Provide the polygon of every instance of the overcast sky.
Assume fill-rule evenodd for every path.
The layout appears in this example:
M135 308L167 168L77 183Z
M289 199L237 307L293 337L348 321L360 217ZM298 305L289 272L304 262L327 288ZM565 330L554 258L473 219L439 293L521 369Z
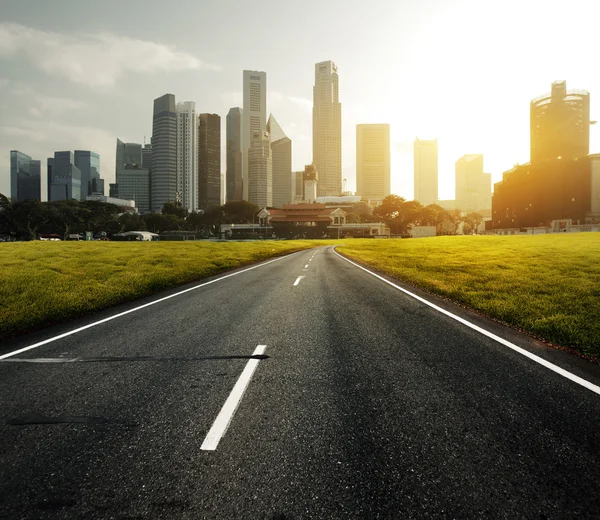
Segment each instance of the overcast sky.
M45 163L55 150L89 149L100 153L102 178L114 183L115 140L150 142L153 99L167 92L175 94L177 101L195 100L198 112L218 113L222 119L223 147L226 115L230 107L242 105L242 72L245 68L267 72L268 107L293 142L293 168L300 169L312 161L311 116L314 63L331 59L339 65L343 134L343 172L350 190L355 190L355 125L363 123L390 123L392 144L392 192L413 199L412 145L415 137L440 139L440 198L454 198L454 161L466 153L484 153L485 168L497 183L506 169L529 158L529 100L550 90L551 81L566 78L568 87L591 91L592 119L599 117L595 102L600 87L597 16L598 0L580 0L573 4L551 0L251 0L101 0L0 0L0 193L9 194L9 151L14 148L42 161L42 195L45 199ZM600 152L600 130L592 126L591 152Z

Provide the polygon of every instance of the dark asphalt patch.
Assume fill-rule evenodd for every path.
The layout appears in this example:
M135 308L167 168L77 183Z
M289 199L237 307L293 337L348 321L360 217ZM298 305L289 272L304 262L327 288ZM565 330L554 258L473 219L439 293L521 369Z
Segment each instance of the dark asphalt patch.
M111 357L91 357L69 358L35 358L31 359L11 358L0 360L0 363L27 363L50 364L73 363L91 363L114 362L130 362L149 361L172 362L223 360L243 359L252 360L250 359L263 360L267 360L270 356L262 354L257 355L240 355L187 357L181 356L174 357L156 356Z
M7 420L7 424L20 426L25 425L60 424L90 424L94 425L103 424L117 424L127 426L136 426L132 424L127 424L117 420L98 417L80 416L65 416L49 417L36 414L28 414L21 416L11 418Z

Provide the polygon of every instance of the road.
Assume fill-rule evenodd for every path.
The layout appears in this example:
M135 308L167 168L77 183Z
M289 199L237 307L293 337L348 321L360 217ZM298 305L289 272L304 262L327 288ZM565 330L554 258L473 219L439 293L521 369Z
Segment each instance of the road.
M0 350L0 453L0 518L247 518L251 519L344 518L600 518L600 422L599 367L544 345L441 299L418 293L450 313L446 315L339 257L331 247L300 252L202 284L194 284L1 344ZM455 315L521 348L522 353L454 319ZM567 371L561 374L539 363L539 359ZM583 377L589 388L564 376ZM47 342L16 354L12 352Z

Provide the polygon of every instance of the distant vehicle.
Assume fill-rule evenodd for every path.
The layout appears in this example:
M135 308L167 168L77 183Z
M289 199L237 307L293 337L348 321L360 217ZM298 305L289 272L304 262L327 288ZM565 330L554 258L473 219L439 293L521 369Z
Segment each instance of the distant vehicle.
M53 241L61 241L62 239L60 235L56 234L51 234L48 233L44 234L40 234L39 237L40 240Z

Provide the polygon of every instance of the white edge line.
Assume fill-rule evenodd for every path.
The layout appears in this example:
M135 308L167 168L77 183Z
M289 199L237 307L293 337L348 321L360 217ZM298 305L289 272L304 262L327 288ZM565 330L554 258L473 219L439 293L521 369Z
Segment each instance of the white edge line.
M204 440L200 449L206 451L214 451L227 430L259 362L259 359L250 359L241 374ZM267 345L258 345L253 353L254 356L263 354Z
M288 258L303 251L299 251L284 256L278 257L236 272L225 275L213 280L203 283L173 294L114 315L78 328L17 350L0 356L0 360L5 359L42 346L96 326L156 304L170 299L183 294L228 278L234 276L238 275L283 259Z
M472 323L440 307L417 295L401 287L339 254L333 246L334 253L339 257L400 291L445 315L480 333L497 342L517 352L550 370L574 382L599 395L600 395L600 387L548 361Z
M298 276L298 277L294 283L293 286L297 286L300 282L303 277L304 279L304 276Z

